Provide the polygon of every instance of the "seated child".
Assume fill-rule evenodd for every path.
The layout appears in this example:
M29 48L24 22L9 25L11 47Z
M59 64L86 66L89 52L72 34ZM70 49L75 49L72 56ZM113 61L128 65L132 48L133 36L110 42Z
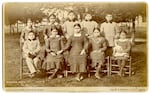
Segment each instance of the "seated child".
M31 78L35 76L35 73L37 72L37 68L39 60L39 59L38 55L40 50L40 43L38 39L36 39L35 33L32 31L31 30L28 34L28 39L24 42L23 49L24 55L26 59L26 62L30 72L30 75L29 75Z
M49 79L53 79L57 74L57 77L61 77L62 79L62 75L60 74L60 70L61 72L63 65L62 67L63 63L63 58L62 51L63 53L62 49L63 45L63 41L62 37L58 34L58 29L54 26L52 27L51 28L51 33L50 37L46 40L46 52L48 53L46 57L46 68L44 68L48 71L54 70L53 74L49 76L48 80Z
M131 48L131 44L130 40L126 38L126 32L125 31L121 31L119 37L119 39L116 39L115 42L115 47L113 49L113 56L117 58L121 58L123 59L118 59L118 62L120 66L120 71L119 75L122 76L120 75L124 75L123 70L123 69L125 65L126 60L129 56Z
M105 58L105 54L104 53L107 48L106 42L105 38L100 35L100 29L96 28L95 28L93 32L93 36L90 40L90 45L92 46L92 50L90 54L90 57L92 61L92 67L96 68L95 78L96 77L98 79L100 79L100 77L99 73L101 69L101 66L104 62Z

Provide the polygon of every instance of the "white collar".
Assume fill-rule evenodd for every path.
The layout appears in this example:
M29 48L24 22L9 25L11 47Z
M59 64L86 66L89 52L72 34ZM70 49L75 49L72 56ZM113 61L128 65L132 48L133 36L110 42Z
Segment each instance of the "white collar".
M80 37L81 35L81 33L77 34L74 34L75 37Z
M123 42L128 41L128 39L119 39L119 41Z
M53 23L54 25L58 25L58 23L56 22ZM48 23L50 24L48 25L52 25L52 23Z
M55 37L51 35L50 38L56 38L60 37L60 35L56 35L56 37Z

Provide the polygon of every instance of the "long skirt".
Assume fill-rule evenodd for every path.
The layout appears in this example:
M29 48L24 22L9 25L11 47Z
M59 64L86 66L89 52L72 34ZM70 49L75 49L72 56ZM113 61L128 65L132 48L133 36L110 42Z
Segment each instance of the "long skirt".
M53 56L50 54L48 54L45 61L44 66L43 64L43 69L49 70L54 69L62 70L64 59L63 60L63 55Z
M103 64L105 60L105 57L104 52L91 52L90 57L92 61L92 65L91 63L92 67L96 67L98 63L99 64Z
M78 72L87 72L87 56L85 55L70 55L69 58L70 70L75 73Z

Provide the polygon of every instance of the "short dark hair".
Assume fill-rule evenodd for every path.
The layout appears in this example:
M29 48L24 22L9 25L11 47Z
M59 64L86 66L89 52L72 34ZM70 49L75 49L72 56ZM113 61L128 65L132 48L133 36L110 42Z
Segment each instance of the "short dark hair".
M77 23L73 25L75 26L73 27L77 26L81 28L81 25L78 23Z
M86 15L84 16L91 15L92 17L92 14L88 12L84 14Z
M122 34L120 33L125 33L127 36L127 32L124 30L123 30L119 33Z
M56 15L54 14L49 14L51 15L47 18L50 19L48 18L52 17L56 18Z
M71 13L75 14L75 12L71 10L72 11L69 11L68 15Z
M106 17L109 15L114 16L110 13L108 13L107 12Z
M35 34L36 33L32 30L28 32L31 33Z
M98 30L100 33L100 29L99 28L95 28L94 27L93 32L96 30Z
M51 31L55 29L56 29L57 33L58 32L58 28L54 25L51 26Z
M28 36L29 34L29 33L33 33L35 36L34 40L37 39L38 36L37 33L32 30L30 32L29 30Z
M123 27L120 27L120 34L123 33L127 34L127 28L125 26L121 26Z

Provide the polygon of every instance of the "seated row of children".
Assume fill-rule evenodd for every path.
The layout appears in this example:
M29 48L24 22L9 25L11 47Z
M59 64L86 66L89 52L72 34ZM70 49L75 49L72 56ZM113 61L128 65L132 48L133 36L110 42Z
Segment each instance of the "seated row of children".
M96 69L95 77L98 79L101 79L100 75L101 67L105 61L105 57L109 55L107 54L108 48L108 40L104 37L102 35L99 28L95 28L93 29L93 33L91 33L92 37L87 37L81 29L81 25L79 23L75 23L73 27L74 32L73 33L71 37L67 38L67 42L63 40L66 40L65 37L59 35L59 31L55 26L51 27L51 34L49 34L49 38L45 39L46 51L47 55L46 56L44 62L42 66L42 69L49 71L53 70L53 73L47 78L52 79L58 75L60 75L66 65L65 63L69 63L71 71L76 74L75 78L78 82L84 79L83 74L87 72L87 66L89 66L87 63L89 58L92 61L90 66L91 66ZM38 66L40 55L39 57L40 49L40 43L38 38L37 38L35 33L31 30L28 34L28 39L24 42L23 47L23 51L25 55L27 65L30 71L30 77L34 77L38 70L37 64ZM110 56L112 55L115 57L121 57L128 58L131 47L130 42L126 37L126 32L122 29L120 33L119 32L119 37L114 40L115 45L113 48L113 53L109 54ZM123 73L123 68L125 65L125 59L123 59L120 64L121 64L120 69L120 73L118 74L122 75ZM60 76L58 76L58 77L62 77Z

